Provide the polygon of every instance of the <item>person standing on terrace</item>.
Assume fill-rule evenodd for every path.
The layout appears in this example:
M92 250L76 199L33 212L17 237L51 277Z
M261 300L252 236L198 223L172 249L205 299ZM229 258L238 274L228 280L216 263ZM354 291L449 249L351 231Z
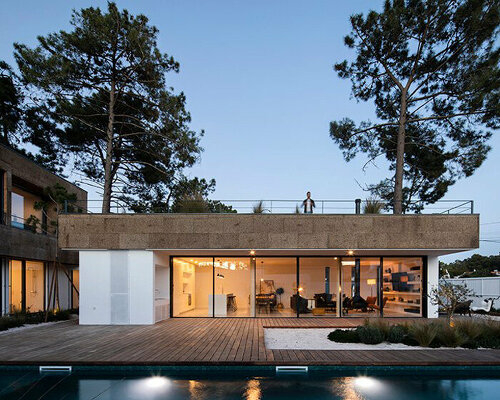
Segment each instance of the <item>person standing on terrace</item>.
M313 212L313 208L315 208L315 203L313 199L311 197L311 193L309 190L306 195L307 196L305 200L303 201L302 205L304 209L304 213L306 214L310 213L311 215Z

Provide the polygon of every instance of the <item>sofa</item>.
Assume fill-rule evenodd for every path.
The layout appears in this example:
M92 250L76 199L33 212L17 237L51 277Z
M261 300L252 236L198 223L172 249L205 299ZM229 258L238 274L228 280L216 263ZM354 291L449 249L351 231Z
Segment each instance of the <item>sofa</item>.
M307 313L311 312L308 308L308 300L305 298L297 294L295 294L290 297L290 307L296 312L297 312L297 308L299 313Z

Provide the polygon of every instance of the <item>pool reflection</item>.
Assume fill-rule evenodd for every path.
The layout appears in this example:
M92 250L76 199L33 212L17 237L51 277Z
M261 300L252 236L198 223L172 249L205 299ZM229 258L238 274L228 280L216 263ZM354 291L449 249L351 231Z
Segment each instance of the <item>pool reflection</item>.
M79 400L94 399L98 400L125 399L153 400L160 399L189 399L196 400L229 399L261 400L266 399L310 399L383 400L398 399L413 400L425 398L426 400L443 399L471 400L489 398L496 398L500 387L500 380L495 377L478 379L470 379L457 376L455 378L419 375L407 376L364 376L366 375L340 377L307 375L286 377L252 377L232 376L226 372L201 376L172 376L164 374L135 375L131 374L104 374L41 375L37 373L17 371L0 371L0 399L17 399L23 396L27 399L44 397L52 399Z

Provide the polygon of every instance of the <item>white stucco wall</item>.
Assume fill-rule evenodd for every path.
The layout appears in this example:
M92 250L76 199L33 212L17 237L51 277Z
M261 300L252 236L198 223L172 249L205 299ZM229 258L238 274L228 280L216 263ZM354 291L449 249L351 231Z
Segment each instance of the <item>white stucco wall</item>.
M430 293L432 289L438 287L439 277L439 262L438 257L434 256L428 256L428 264L427 287L427 292ZM428 318L438 318L438 306L431 303L431 299L427 295L427 300Z
M153 252L140 250L94 251L80 251L80 324L154 324L153 311L154 285L154 273Z

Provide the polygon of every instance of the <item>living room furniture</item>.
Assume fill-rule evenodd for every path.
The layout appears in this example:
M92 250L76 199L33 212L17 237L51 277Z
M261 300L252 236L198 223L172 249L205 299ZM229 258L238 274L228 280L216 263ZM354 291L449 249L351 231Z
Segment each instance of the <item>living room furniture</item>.
M322 308L335 312L336 310L336 301L332 299L333 295L328 293L320 293L314 295L315 303L315 308Z
M461 314L459 315L464 315L468 313L469 317L471 316L471 308L472 300L469 300L467 301L456 304L458 305L455 308L454 313Z
M276 294L272 293L267 293L263 294L257 294L255 297L256 305L259 313L263 309L268 313L269 313L276 308L277 302Z
M342 304L343 312L347 315L349 310L359 310L363 312L367 312L368 310L368 305L367 301L360 296L356 295L351 298L347 297L344 297Z
M375 309L377 298L376 296L368 296L366 300L368 312L374 312L375 310Z
M491 298L487 298L489 299L483 299L482 304L482 306L477 307L475 306L470 308L472 311L482 313L489 313L493 304L493 299Z
M233 293L227 295L227 307L228 311L231 311L236 312L237 310L236 297Z
M305 298L297 294L295 294L290 297L290 305L292 309L296 312L303 313L307 313L311 312L308 308L308 300Z

